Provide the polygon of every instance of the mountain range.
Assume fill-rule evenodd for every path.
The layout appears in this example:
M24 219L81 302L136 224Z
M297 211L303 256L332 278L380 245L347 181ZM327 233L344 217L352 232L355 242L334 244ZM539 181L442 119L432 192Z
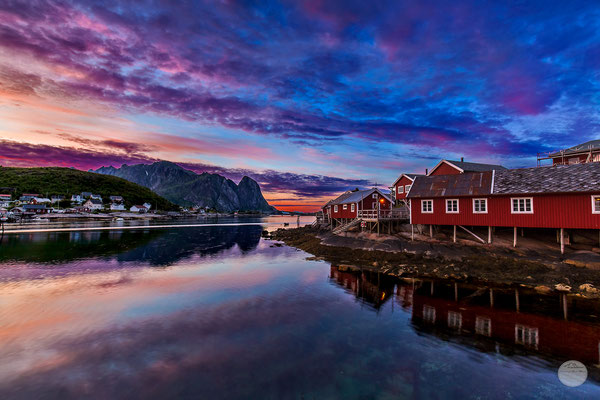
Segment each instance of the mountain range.
M193 206L200 207L207 207L221 212L244 211L258 211L268 213L277 213L276 209L268 204L264 198L257 182L245 175L237 185L231 180L217 174L204 173L198 174L171 162L165 161L161 161L151 164L123 165L119 168L111 167L102 167L92 171L100 174L116 176L150 189L156 193L178 205L185 207Z

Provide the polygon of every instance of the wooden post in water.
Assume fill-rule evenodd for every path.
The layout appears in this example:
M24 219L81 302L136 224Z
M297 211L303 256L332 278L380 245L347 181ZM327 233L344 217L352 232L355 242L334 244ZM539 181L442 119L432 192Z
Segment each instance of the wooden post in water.
M431 281L430 295L433 296L434 292L434 281Z
M517 245L517 228L515 225L514 230L513 247L516 247Z
M454 284L454 288L455 300L457 303L458 299L458 287L456 282Z
M564 228L560 228L560 244L561 254L564 254Z
M490 288L489 297L490 295L490 307L494 308L494 299L493 288Z
M516 311L519 312L520 310L519 292L518 289L515 289L515 293Z
M457 228L455 224L453 227L453 242L456 243L457 235Z

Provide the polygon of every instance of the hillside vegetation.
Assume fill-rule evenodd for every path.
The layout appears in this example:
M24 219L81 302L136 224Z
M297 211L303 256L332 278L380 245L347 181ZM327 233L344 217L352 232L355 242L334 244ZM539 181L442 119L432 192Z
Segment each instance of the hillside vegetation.
M73 169L56 167L36 168L22 168L0 167L0 193L11 193L11 188L16 189L12 194L18 196L24 193L37 193L42 196L63 195L69 198L73 194L77 194L85 191L101 195L105 201L112 195L119 195L124 198L126 206L148 202L152 204L152 209L163 210L177 210L178 206L153 192L147 188L118 177L100 174Z

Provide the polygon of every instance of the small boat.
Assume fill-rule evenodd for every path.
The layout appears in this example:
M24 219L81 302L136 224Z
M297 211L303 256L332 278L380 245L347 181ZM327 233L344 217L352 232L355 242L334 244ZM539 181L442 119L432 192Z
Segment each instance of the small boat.
M114 218L114 221L123 221L125 220L121 217L116 217L118 218Z

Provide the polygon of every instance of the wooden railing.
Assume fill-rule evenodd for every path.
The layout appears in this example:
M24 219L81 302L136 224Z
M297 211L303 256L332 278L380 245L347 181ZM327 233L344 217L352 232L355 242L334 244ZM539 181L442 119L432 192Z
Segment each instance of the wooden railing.
M408 209L401 208L399 209L391 209L393 210L386 209L376 210L378 209L364 210L358 210L358 218L367 219L409 219L409 214Z

